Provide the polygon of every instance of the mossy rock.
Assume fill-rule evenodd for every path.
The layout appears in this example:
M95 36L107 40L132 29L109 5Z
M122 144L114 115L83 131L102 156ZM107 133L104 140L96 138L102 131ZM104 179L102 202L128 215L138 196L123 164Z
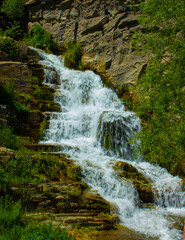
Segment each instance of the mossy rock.
M145 176L144 176L134 167L130 164L126 162L119 161L115 163L114 169L120 178L126 179L132 182L139 195L140 201L141 199L143 203L153 203L154 201L154 195L152 191L152 187L151 183L147 180Z

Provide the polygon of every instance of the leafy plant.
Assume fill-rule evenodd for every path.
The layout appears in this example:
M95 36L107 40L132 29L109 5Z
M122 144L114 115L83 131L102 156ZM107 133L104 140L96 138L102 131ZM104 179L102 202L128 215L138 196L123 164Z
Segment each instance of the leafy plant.
M32 34L30 41L29 41L31 45L35 47L52 51L55 50L56 46L56 42L53 38L51 34L45 31L45 29L41 26L36 24L31 32L31 36Z
M20 240L73 240L77 239L75 237L71 237L65 230L60 230L59 228L55 228L51 226L53 225L49 225L39 224L41 225L35 224L31 224L33 225L28 225L25 229L22 236Z
M6 125L0 125L0 145L2 146L16 150L19 149L20 145L20 143L19 138L15 135L13 133L13 129Z
M0 51L2 51L8 54L12 60L15 60L18 56L18 49L16 45L13 41L14 40L7 38L3 38L5 39L1 39L0 44Z
M16 39L19 39L22 34L23 30L22 32L19 22L15 23L14 25L14 23L10 23L10 25L5 32L5 36L18 40Z
M43 99L43 93L40 87L41 86L35 85L33 85L34 91L33 90L33 95L38 99Z
M24 4L25 0L4 0L2 4L1 12L5 13L10 19L19 19L23 18L24 14Z
M20 239L22 232L22 223L21 219L22 215L21 203L20 201L16 202L13 202L10 198L6 197L6 198L1 197L0 200L0 232L1 232L0 236L0 240L11 240Z
M144 28L144 33L139 33L135 34L134 44L137 50L143 52L151 53L152 56L149 62L145 72L141 77L138 83L137 92L139 95L139 99L134 108L142 119L143 123L143 129L139 136L141 140L140 152L143 152L146 158L151 162L156 163L166 168L172 173L184 175L185 171L184 157L185 157L184 145L185 141L185 122L183 106L185 106L184 79L185 77L184 67L185 63L185 38L183 37L185 26L184 16L185 2L180 0L175 3L171 0L167 1L149 0L142 3L142 15L140 21Z
M81 59L82 57L82 53L83 55L81 45L75 42L69 42L67 45L67 50L64 56L64 63L66 67L77 69L82 69Z
M21 202L19 201L15 202L8 198L9 197L3 198L1 196L0 201L0 232L1 232L0 236L0 240L75 240L75 237L70 236L65 230L60 230L62 229L54 227L51 225L47 225L40 223L31 221L26 226L25 222L23 225L23 212L21 206Z

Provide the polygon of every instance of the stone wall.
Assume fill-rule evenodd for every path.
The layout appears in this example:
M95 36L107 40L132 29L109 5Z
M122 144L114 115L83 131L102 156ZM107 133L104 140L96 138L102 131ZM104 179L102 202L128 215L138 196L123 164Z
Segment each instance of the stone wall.
M98 73L116 89L120 88L124 84L130 85L136 83L139 75L143 67L146 63L146 56L139 56L134 53L129 42L132 34L141 29L138 21L139 13L131 11L128 5L135 1L117 0L113 1L109 0L103 1L105 0L59 0L53 1L47 0L29 0L26 4L29 15L28 29L30 32L35 24L41 24L46 30L51 32L55 39L61 42L66 42L74 40L82 44L84 49L83 64L85 68L91 69Z

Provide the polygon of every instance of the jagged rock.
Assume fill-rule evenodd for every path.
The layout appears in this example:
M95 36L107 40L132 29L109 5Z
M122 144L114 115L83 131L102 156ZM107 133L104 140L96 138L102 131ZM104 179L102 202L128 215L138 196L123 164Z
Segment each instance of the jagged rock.
M8 81L11 81L12 85L13 83L15 87L15 91L21 91L25 93L30 93L31 89L30 79L32 75L32 73L30 69L29 69L27 65L21 62L0 62L0 84L3 85L7 84Z
M116 89L124 83L128 85L136 83L144 64L146 64L147 59L147 55L139 56L133 52L129 41L133 33L140 30L140 27L138 21L139 14L132 12L128 6L133 1L121 1L117 0L113 1L109 0L105 1L67 0L69 1L38 1L33 4L28 4L29 20L28 28L30 28L36 23L40 24L58 40L64 42L76 40L77 42L81 43L84 48L84 56L89 58L88 63L84 60L83 63L85 68L89 68L101 75L108 85L112 85ZM98 57L95 64L94 60L97 55Z
M139 199L142 200L143 203L153 203L154 201L154 195L152 191L152 187L151 184L144 175L140 173L137 169L130 164L126 162L119 161L115 164L114 168L120 177L128 180L132 182L137 191L139 195Z
M85 27L87 28L83 30L81 34L84 35L98 31L102 31L103 29L103 27L109 20L108 16L103 16L95 19L93 19L93 22L96 22L91 24L92 25Z

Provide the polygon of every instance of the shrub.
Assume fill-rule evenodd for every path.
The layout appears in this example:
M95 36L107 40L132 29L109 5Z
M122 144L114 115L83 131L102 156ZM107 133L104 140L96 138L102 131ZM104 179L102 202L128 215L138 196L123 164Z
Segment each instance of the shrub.
M11 108L16 110L16 112L25 112L29 111L29 108L23 105L15 100L14 87L14 85L12 85L9 83L6 85L1 87L0 90L0 104L2 104L6 105Z
M0 125L0 145L6 147L6 148L10 148L16 150L19 148L20 144L19 138L15 135L14 136L13 132L12 128L11 128L6 125Z
M45 31L45 29L41 26L36 24L31 32L32 36L30 42L31 45L35 47L43 49L47 49L51 51L53 51L56 47L56 42L53 38L51 34Z
M10 25L5 32L5 36L18 40L22 34L23 31L19 28L21 28L19 23L18 22L14 24L12 23L10 23Z
M39 226L35 224L36 225L32 224L33 225L28 226L25 230L23 234L23 235L20 240L75 240L75 237L71 237L65 230L60 230L59 228L55 228L51 226L53 225L45 225L43 224Z
M21 207L21 203L19 200L18 202L14 202L10 199L8 197L4 198L1 197L0 200L0 232L1 232L0 236L0 240L13 240L20 239L22 231L21 215L22 213Z
M82 69L81 59L82 57L82 50L81 45L75 42L69 42L67 45L67 50L64 57L64 63L66 67L77 69Z
M18 56L18 49L16 45L13 41L14 40L7 38L5 38L1 40L0 45L0 51L2 51L8 54L12 60L15 60Z
M19 19L23 18L24 14L24 4L25 0L4 0L2 4L1 12L5 13L10 19Z

